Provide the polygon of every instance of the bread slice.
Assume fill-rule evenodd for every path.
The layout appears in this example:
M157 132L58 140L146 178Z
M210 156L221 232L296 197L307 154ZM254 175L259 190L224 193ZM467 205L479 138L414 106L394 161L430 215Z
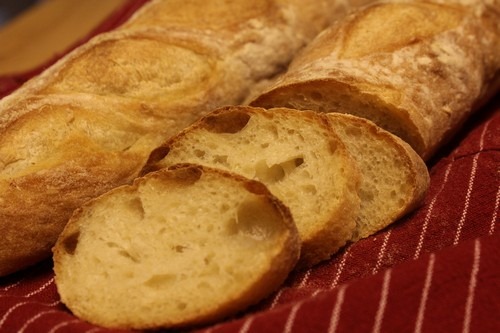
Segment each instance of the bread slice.
M329 113L328 117L331 124L357 162L362 174L362 178L359 193L361 200L361 207L357 220L357 227L352 239L354 241L367 237L386 227L414 209L423 199L428 188L430 179L428 170L423 160L407 143L368 120L350 115L338 113Z
M242 106L232 106L213 111L171 139L152 153L144 171L156 170L184 162L200 164L232 171L249 178L261 181L281 200L289 207L297 225L302 242L301 258L297 267L308 267L328 258L351 239L355 226L355 219L359 211L359 198L357 194L360 175L356 164L341 141L328 124L327 119L320 113L279 108L269 110Z
M299 256L300 243L295 225L288 209L268 191L263 184L227 172L194 165L185 165L152 173L135 181L133 185L119 187L89 202L75 212L53 248L55 280L62 302L77 316L92 323L110 328L145 329L207 323L233 314L260 300L273 291L282 283L294 266Z

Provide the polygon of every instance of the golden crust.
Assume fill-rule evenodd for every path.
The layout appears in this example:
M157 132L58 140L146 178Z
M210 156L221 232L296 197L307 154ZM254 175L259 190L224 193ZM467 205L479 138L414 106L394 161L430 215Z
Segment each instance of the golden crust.
M287 72L250 104L257 106L271 107L286 104L291 107L309 109L322 107L325 111L350 113L368 118L407 141L424 159L428 159L457 129L465 119L499 88L500 78L500 40L499 13L481 3L465 7L455 3L440 4L429 1L408 1L396 3L381 3L359 10L320 34L294 61Z

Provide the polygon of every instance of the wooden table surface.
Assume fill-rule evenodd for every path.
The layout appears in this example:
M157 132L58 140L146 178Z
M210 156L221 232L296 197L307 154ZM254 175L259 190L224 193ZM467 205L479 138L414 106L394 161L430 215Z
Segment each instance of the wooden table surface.
M51 59L55 54L62 52L85 36L115 10L124 4L126 0L46 0L38 3L0 28L0 76L21 73L31 70Z

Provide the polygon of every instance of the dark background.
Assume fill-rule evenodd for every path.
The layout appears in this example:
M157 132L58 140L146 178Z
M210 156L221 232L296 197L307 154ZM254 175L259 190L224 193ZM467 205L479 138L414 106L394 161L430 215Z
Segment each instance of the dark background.
M0 0L0 26L4 25L7 22L12 18L21 13L25 9L31 6L41 0Z

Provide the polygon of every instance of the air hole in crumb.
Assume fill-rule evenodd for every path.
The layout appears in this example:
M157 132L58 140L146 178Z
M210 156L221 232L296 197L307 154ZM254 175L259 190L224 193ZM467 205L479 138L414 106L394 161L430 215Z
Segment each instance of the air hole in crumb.
M78 245L78 241L80 233L81 232L77 231L72 233L68 236L64 238L63 243L63 247L65 251L66 252L71 255L75 253L77 245Z
M140 260L134 256L129 252L123 249L118 251L118 254L124 258L136 263L140 262Z
M140 219L143 219L145 214L145 213L142 201L139 197L136 197L131 200L130 201L128 206L140 216Z
M191 165L184 166L184 165L178 166L180 165L175 165L169 168L172 172L172 178L177 184L182 185L188 186L193 184L197 182L201 177L203 173L203 169L199 166Z
M316 186L312 185L307 185L303 186L303 188L304 192L312 194L317 194L317 190Z
M295 167L298 167L304 163L304 159L301 157L297 158L296 157L293 161Z
M163 286L161 285L169 284L175 282L176 278L176 275L172 274L155 274L145 282L145 285L149 287L156 288Z
M336 150L337 150L338 146L337 142L333 141L330 141L330 151L332 155L335 154Z
M213 162L216 163L226 165L227 163L228 156L226 155L215 155L213 158Z
M123 246L119 245L120 244L113 242L110 241L106 242L107 247L117 249L118 251L117 250L118 255L128 260L130 260L136 263L141 261L137 258L137 257L131 254L130 252L123 248Z
M225 225L225 231L228 236L237 234L238 228L236 219L232 218L228 220Z
M193 151L195 156L199 158L203 158L205 155L205 151L198 149L194 149Z
M280 225L281 217L270 202L262 198L253 198L242 202L238 209L237 216L237 227L239 232L258 240L262 240L271 237L276 232Z
M273 183L277 182L281 180L285 177L285 171L281 165L277 164L273 165L269 167L265 161L260 161L256 164L255 171L256 178L266 183Z
M185 310L187 307L187 303L183 302L178 302L177 304L177 308L180 310Z
M266 161L262 160L257 163L255 167L255 177L260 180L266 183L275 183L280 181L284 179L286 175L287 175L294 171L297 167L301 166L304 162L303 157L296 157L278 164L276 164L269 166Z
M203 123L205 128L209 131L215 133L228 133L232 134L237 133L245 127L249 121L251 116L248 114L241 111L231 110L231 111L210 115L203 119Z
M187 246L179 245L175 245L177 246L173 246L172 248L175 252L180 253L184 253L187 248Z
M374 193L370 191L362 190L364 189L359 189L359 193L358 193L362 201L369 202L373 201L375 197Z
M209 265L211 264L215 256L213 253L209 253L211 254L206 255L204 259L204 264L208 266Z
M163 159L168 155L170 151L170 147L166 146L160 146L151 152L148 160L147 165L151 166L155 164Z
M225 212L229 211L230 207L228 204L222 203L220 209L221 213L225 213Z

